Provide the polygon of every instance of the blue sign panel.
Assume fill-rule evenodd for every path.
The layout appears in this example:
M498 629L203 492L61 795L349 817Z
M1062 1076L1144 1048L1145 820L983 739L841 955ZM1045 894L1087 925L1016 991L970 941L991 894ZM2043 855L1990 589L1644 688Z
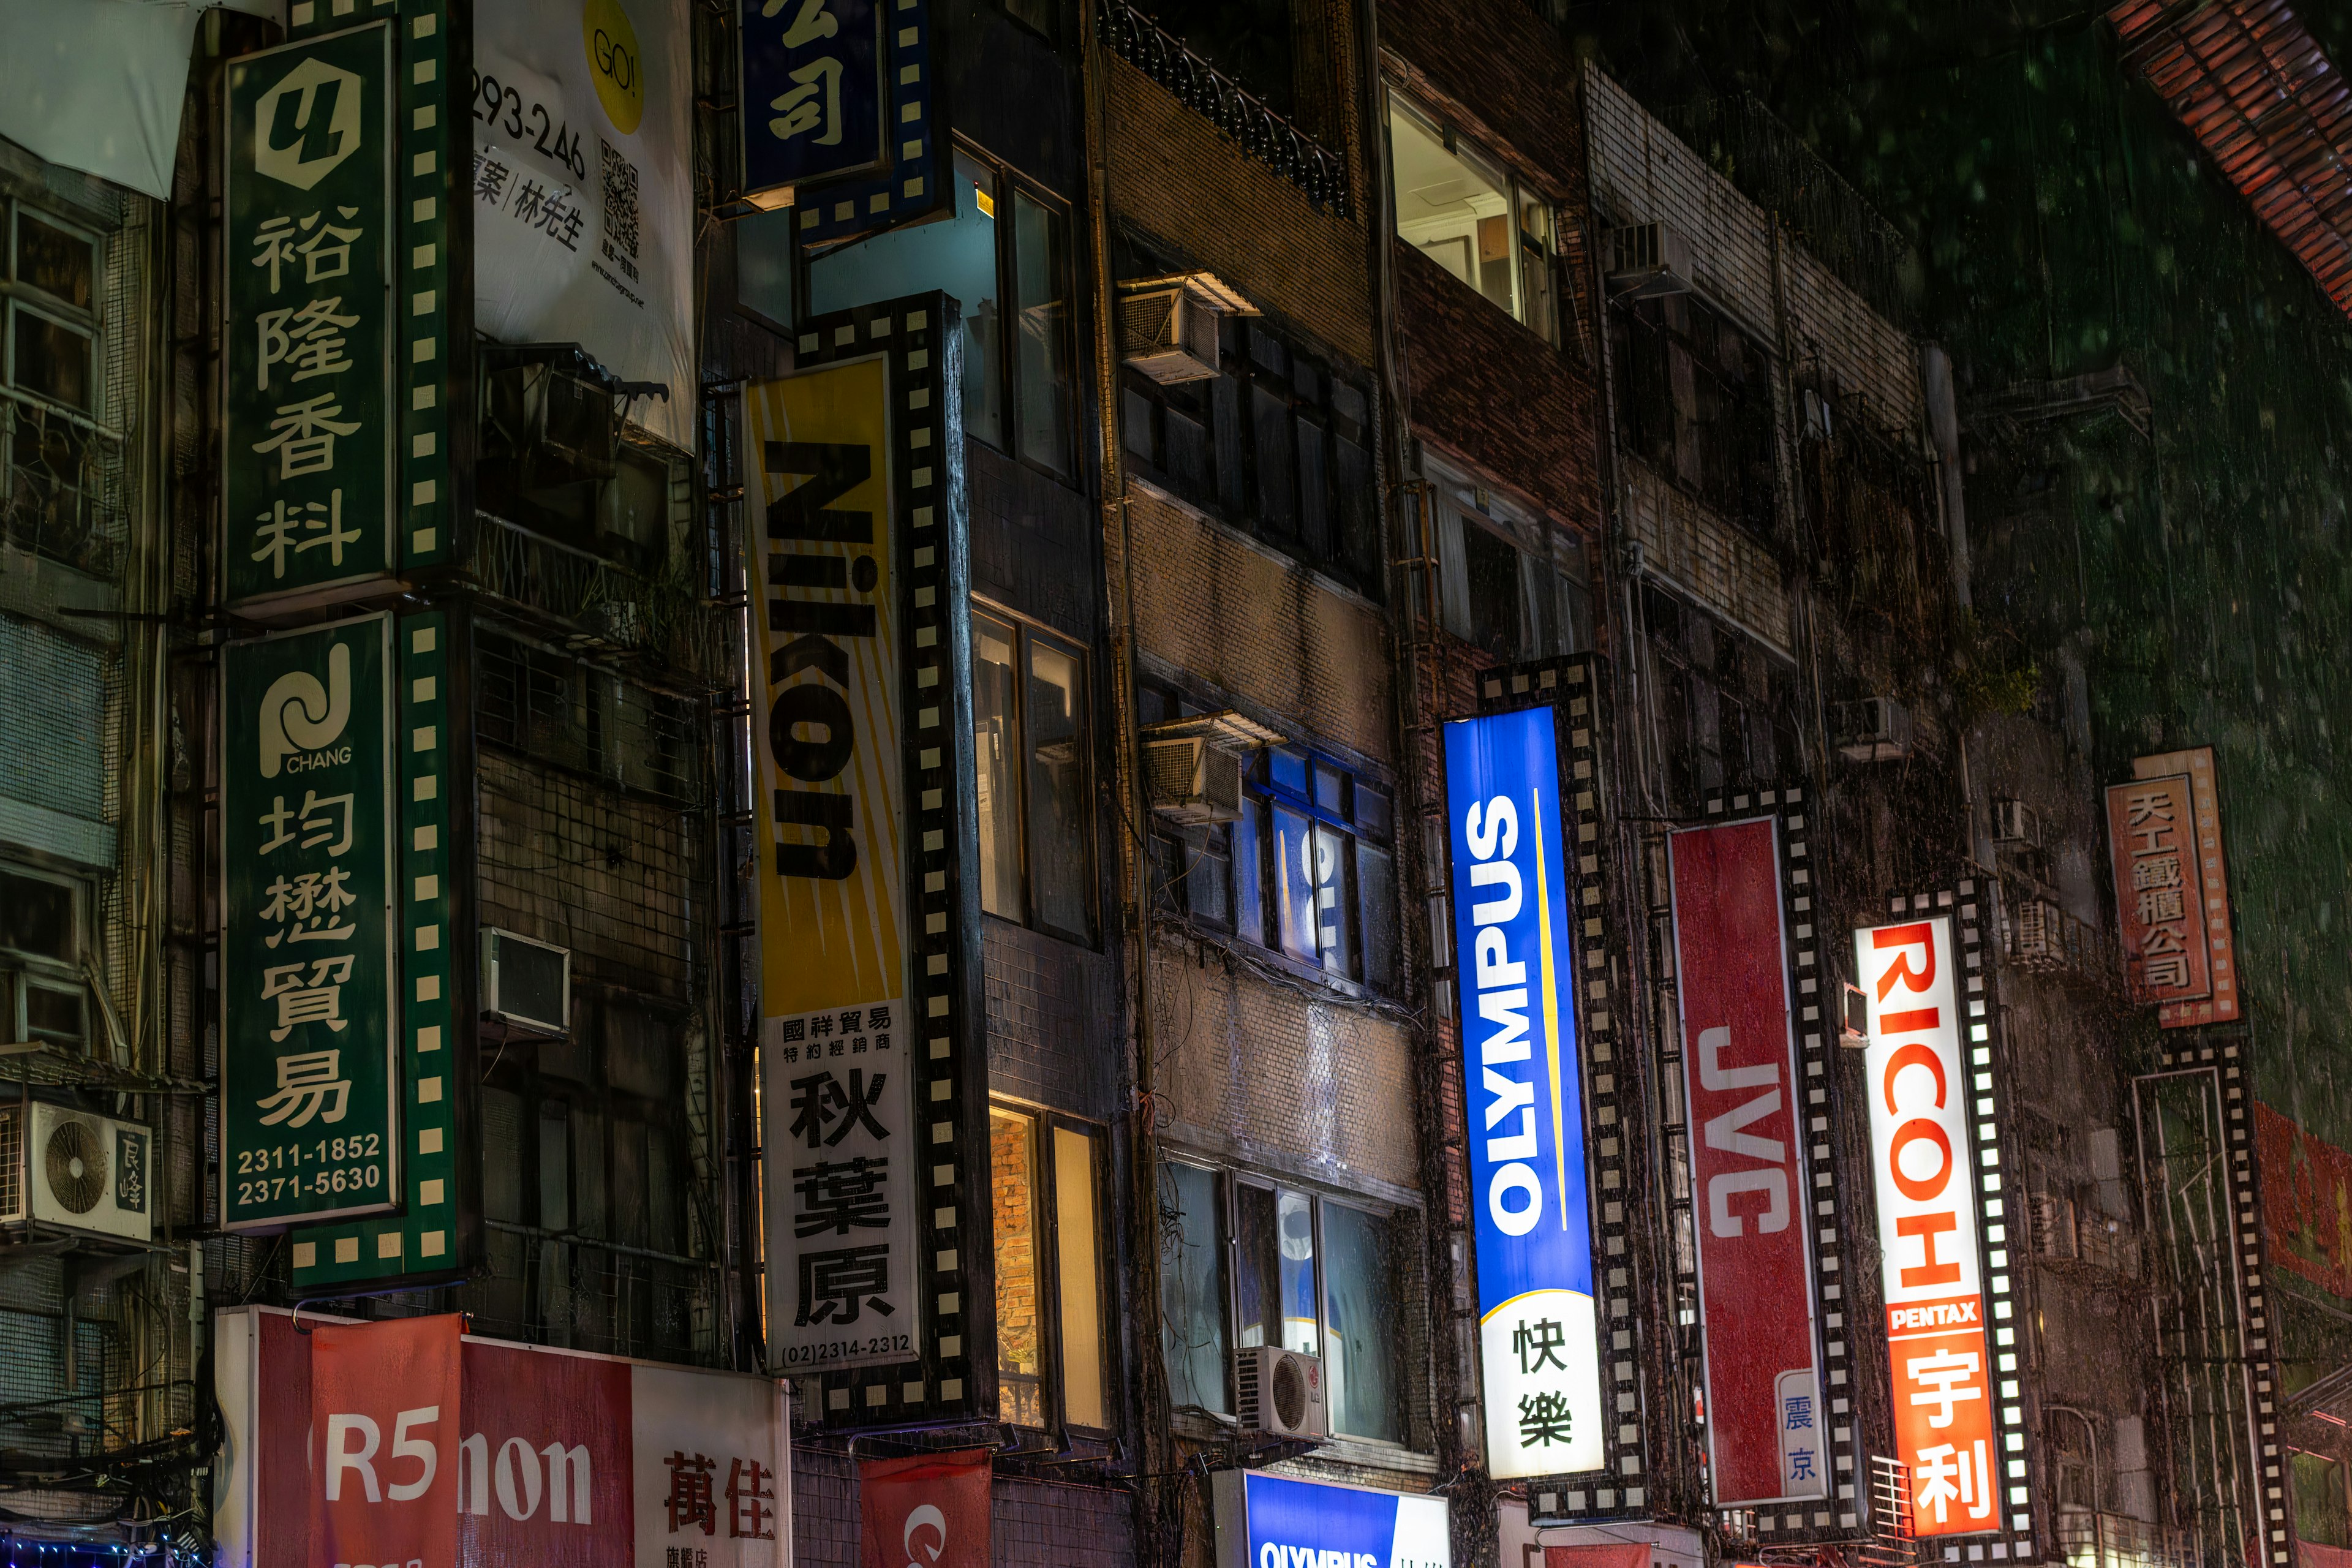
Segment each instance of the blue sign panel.
M1256 1472L1228 1470L1213 1475L1219 1568L1451 1568L1448 1504L1444 1498L1307 1481Z
M1570 917L1554 710L1542 706L1447 723L1444 732L1460 1032L1464 1052L1488 1464L1496 1479L1598 1470L1605 1461L1581 1090L1577 1057L1575 946Z
M746 192L754 193L872 172L888 163L881 34L885 19L882 0L740 0L740 110Z

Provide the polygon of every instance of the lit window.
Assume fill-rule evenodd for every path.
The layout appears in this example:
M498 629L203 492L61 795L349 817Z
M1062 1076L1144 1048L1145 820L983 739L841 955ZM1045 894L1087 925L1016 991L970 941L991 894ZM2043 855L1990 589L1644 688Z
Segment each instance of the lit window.
M1087 777L1088 700L1084 657L1075 647L1024 624L975 608L972 617L972 681L982 906L988 912L1079 941L1092 941L1092 882Z
M1225 1346L1241 1352L1269 1345L1316 1356L1323 1363L1330 1430L1340 1436L1396 1444L1408 1440L1402 1360L1407 1304L1399 1284L1411 1228L1399 1215L1320 1196L1244 1173L1223 1174L1184 1161L1160 1164L1163 1347L1175 1404L1224 1414L1231 1410ZM1222 1258L1231 1256L1230 1296Z
M1554 216L1549 201L1516 183L1499 165L1472 150L1391 90L1389 116L1396 234L1460 280L1549 341L1555 341Z
M1109 1425L1106 1394L1097 1187L1100 1137L1091 1130L1003 1106L992 1106L990 1114L1000 1414L1004 1421L1041 1429L1063 1424L1100 1429Z
M1574 535L1526 516L1496 497L1454 479L1432 464L1432 484L1443 622L1448 631L1503 659L1525 659L1580 651L1591 646L1591 619L1583 542Z
M88 982L81 970L83 950L82 923L88 889L79 882L0 865L0 1029L10 1040L37 1043L79 1052L88 1046L90 1019Z

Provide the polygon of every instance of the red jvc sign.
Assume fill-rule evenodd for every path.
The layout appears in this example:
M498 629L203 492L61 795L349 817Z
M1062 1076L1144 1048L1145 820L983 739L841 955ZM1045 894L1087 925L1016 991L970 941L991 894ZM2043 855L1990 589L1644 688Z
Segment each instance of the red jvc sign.
M1716 1504L1732 1506L1828 1496L1830 1468L1819 1397L1808 1202L1799 1159L1799 1091L1782 925L1777 819L1769 817L1674 833L1670 837L1678 988L1697 1247L1706 1423Z

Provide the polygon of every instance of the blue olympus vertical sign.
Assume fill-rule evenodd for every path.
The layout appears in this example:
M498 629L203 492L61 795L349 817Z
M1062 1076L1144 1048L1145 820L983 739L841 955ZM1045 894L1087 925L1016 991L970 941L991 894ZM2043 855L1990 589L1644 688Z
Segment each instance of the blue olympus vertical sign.
M1449 1508L1444 1496L1405 1494L1351 1486L1306 1481L1255 1471L1226 1470L1212 1474L1218 1568L1451 1568Z
M1605 1462L1582 1104L1575 1029L1576 987L1553 709L1538 707L1446 723L1444 732L1461 1036L1464 1052L1488 1468L1497 1479L1600 1470Z

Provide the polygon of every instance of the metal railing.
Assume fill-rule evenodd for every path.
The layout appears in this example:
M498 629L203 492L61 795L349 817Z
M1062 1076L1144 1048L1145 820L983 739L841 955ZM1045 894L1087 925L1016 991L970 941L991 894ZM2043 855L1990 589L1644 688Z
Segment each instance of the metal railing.
M720 614L685 585L646 577L585 551L544 537L488 513L478 513L471 572L484 591L560 624L567 642L579 651L599 650L635 656L707 683L727 679L724 627Z
M1185 43L1126 0L1098 0L1097 23L1110 51L1212 121L1220 133L1302 191L1311 204L1345 218L1354 215L1346 162L1186 47Z

